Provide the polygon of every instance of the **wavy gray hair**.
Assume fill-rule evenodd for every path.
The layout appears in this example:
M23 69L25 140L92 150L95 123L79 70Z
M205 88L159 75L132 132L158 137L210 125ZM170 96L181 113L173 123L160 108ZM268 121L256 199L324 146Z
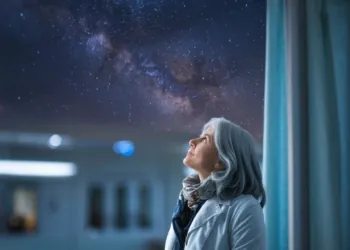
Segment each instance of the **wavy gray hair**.
M260 203L261 207L264 207L266 200L266 194L263 186L262 175L259 162L256 151L256 142L250 133L239 126L223 118L213 118L203 126L203 132L211 127L214 131L214 142L219 155L219 162L223 165L224 170L214 172L206 179L199 184L198 188L202 194L207 193L211 189L215 189L215 193L223 200L229 200L240 195L247 194L251 195L257 199L260 199ZM189 178L195 180L199 180L198 175L194 175Z

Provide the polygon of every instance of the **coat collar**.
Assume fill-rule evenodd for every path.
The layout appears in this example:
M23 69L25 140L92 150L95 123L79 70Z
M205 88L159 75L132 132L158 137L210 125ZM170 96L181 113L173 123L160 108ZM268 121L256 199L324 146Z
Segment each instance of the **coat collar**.
M223 201L217 197L213 197L205 202L204 204L198 212L193 221L190 227L186 238L185 245L185 249L203 249L207 239L209 236L219 216L223 211L223 205L230 204L230 201Z
M195 217L193 221L191 226L190 226L188 234L189 234L202 226L207 222L211 220L216 219L217 216L222 213L222 205L229 205L231 201L228 201L222 200L217 197L213 197L205 202Z

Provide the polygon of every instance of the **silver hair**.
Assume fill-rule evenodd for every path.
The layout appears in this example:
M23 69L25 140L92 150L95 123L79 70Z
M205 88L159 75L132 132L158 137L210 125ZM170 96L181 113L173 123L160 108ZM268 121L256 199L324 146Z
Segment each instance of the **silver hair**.
M264 190L260 165L256 151L256 143L253 137L250 133L239 126L223 118L213 118L203 126L203 132L211 127L214 131L214 141L219 157L219 163L223 165L224 170L213 172L206 180L201 183L201 188L205 188L205 184L214 183L217 196L224 200L228 200L243 194L248 194L260 200L261 207L264 207L266 200L266 195Z

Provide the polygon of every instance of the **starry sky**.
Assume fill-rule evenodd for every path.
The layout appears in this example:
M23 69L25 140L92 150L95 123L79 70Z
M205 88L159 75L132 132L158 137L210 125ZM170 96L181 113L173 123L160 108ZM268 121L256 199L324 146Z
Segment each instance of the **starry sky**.
M166 131L197 132L208 119L214 116L223 116L245 127L261 140L263 121L266 1L260 0L76 0L12 0L0 2L0 85L0 120L15 121L27 120L33 122L94 123L111 124Z

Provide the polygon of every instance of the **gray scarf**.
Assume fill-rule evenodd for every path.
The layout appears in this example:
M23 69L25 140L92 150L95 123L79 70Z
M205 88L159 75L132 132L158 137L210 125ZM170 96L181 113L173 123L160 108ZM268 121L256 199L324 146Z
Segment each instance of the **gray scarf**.
M183 181L183 188L180 193L180 198L182 198L188 201L188 207L191 209L195 209L199 201L202 200L206 201L214 196L216 192L216 186L210 175L208 178L201 182L199 176L196 174L186 177Z

